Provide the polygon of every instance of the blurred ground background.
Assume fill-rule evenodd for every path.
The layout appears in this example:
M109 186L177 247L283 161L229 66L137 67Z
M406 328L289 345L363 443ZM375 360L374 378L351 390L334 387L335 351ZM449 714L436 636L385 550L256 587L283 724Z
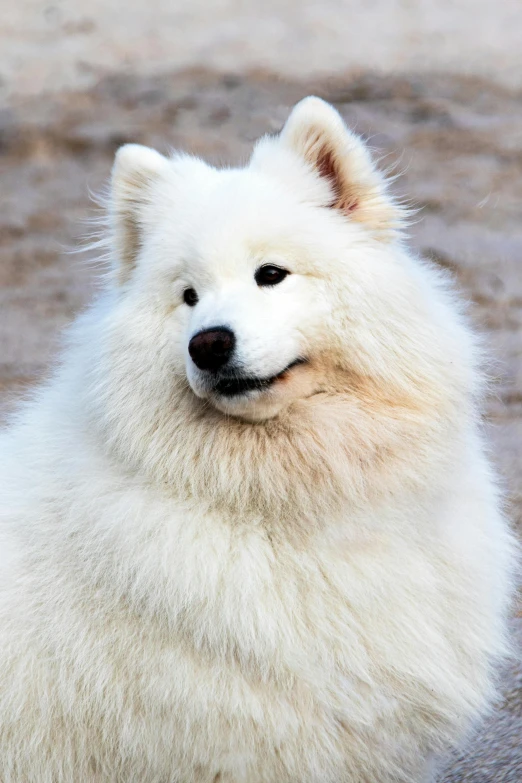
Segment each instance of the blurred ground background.
M182 147L218 163L244 161L255 137L280 128L293 102L313 91L334 103L352 127L369 139L387 166L395 162L404 175L396 187L422 209L410 237L415 250L454 272L469 302L477 328L484 332L495 360L490 369L496 380L486 413L495 453L509 492L510 513L519 531L522 527L522 137L522 3L518 0L365 0L280 1L222 0L93 0L88 4L74 0L0 0L0 418L8 412L18 392L45 374L56 347L57 335L92 294L94 275L86 260L67 253L86 232L85 219L94 213L87 191L98 191L108 176L115 148L126 141L136 141L160 148ZM516 660L509 671L499 708L461 758L452 760L443 778L446 783L522 783L522 670ZM522 618L513 618L514 632L522 640Z

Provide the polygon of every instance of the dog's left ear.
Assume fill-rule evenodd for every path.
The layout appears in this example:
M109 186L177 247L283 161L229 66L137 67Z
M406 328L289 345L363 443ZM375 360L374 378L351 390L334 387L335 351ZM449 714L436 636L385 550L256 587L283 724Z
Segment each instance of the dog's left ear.
M404 223L404 210L396 204L388 193L386 180L376 167L364 142L349 130L340 116L331 105L316 97L308 97L298 103L291 113L280 135L280 143L299 155L318 176L328 181L331 191L331 206L355 221L364 224L381 238L389 238Z

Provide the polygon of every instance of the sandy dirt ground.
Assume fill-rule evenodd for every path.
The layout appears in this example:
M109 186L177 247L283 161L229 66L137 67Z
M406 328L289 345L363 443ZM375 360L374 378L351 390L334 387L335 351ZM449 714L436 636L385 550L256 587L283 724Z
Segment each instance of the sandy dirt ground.
M196 67L244 72L257 67L291 78L308 78L323 74L363 70L400 73L439 71L491 77L506 85L522 87L522 5L520 0L307 0L88 0L0 0L0 71L5 95L32 94L69 87L93 85L106 69L137 71L146 75Z
M89 7L74 3L0 0L4 28L0 51L0 233L0 418L6 418L18 395L47 373L58 344L58 335L97 288L92 253L72 254L88 231L86 220L97 213L87 193L99 191L108 176L114 151L125 141L136 141L160 148L182 147L218 163L243 161L258 135L280 128L293 102L313 91L334 102L351 126L370 140L385 165L404 171L396 187L421 209L411 232L411 246L454 274L470 303L472 317L491 349L493 386L486 413L495 453L509 494L510 515L518 529L522 529L522 227L522 47L515 46L514 21L522 18L520 0L495 5L497 19L485 14L471 41L462 14L472 3L440 0L443 25L427 25L428 2L368 1L360 23L364 32L375 19L395 24L390 37L365 55L362 38L349 31L341 37L335 14L341 8L353 12L353 3L326 2L300 15L287 12L282 21L258 19L252 3L237 4L238 15L230 15L230 2L193 3L203 17L209 10L214 33L183 3L173 3L170 16L160 1L126 4L127 23L121 33L116 3L93 0ZM522 669L516 660L508 672L498 708L462 756L451 760L443 783L522 783ZM426 54L426 35L443 37L447 30L444 52ZM514 633L522 644L522 617L513 618ZM154 26L154 13L161 4L164 24ZM244 32L256 30L254 43ZM321 48L313 35L321 30ZM330 45L332 62L324 55Z

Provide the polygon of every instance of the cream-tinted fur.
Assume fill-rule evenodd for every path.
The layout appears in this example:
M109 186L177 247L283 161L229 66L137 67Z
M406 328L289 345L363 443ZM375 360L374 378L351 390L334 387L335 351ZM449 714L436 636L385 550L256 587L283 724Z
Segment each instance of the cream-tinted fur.
M506 648L505 623L512 586L514 551L483 442L479 413L482 388L476 344L446 279L410 255L401 238L402 217L361 141L351 134L331 107L312 97L296 106L280 137L262 139L246 169L217 171L185 155L168 159L135 145L121 149L114 168L110 209L110 240L114 274L100 298L74 325L54 375L21 410L1 441L0 780L4 783L385 783L429 780L440 754L465 735L493 697L495 673ZM188 339L200 329L224 323L235 329L242 365L249 374L276 375L295 358L306 358L263 391L232 399L215 397L187 354ZM253 273L263 263L276 263L292 272L278 287L257 288ZM200 301L191 309L182 300L187 286L196 289Z

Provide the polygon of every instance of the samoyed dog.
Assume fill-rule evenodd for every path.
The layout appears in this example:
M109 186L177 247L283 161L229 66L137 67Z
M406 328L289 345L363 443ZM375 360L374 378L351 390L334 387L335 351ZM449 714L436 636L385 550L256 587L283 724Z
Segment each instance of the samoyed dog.
M0 780L5 783L393 783L431 780L446 749L464 737L495 696L495 674L507 649L506 620L514 578L515 549L484 444L480 416L482 384L479 350L451 286L439 272L410 255L403 238L404 212L391 197L363 142L349 131L332 106L309 97L295 107L280 135L260 140L246 169L218 170L186 154L168 158L138 145L124 146L116 156L108 210L112 273L104 292L71 329L58 368L17 414L1 441Z

